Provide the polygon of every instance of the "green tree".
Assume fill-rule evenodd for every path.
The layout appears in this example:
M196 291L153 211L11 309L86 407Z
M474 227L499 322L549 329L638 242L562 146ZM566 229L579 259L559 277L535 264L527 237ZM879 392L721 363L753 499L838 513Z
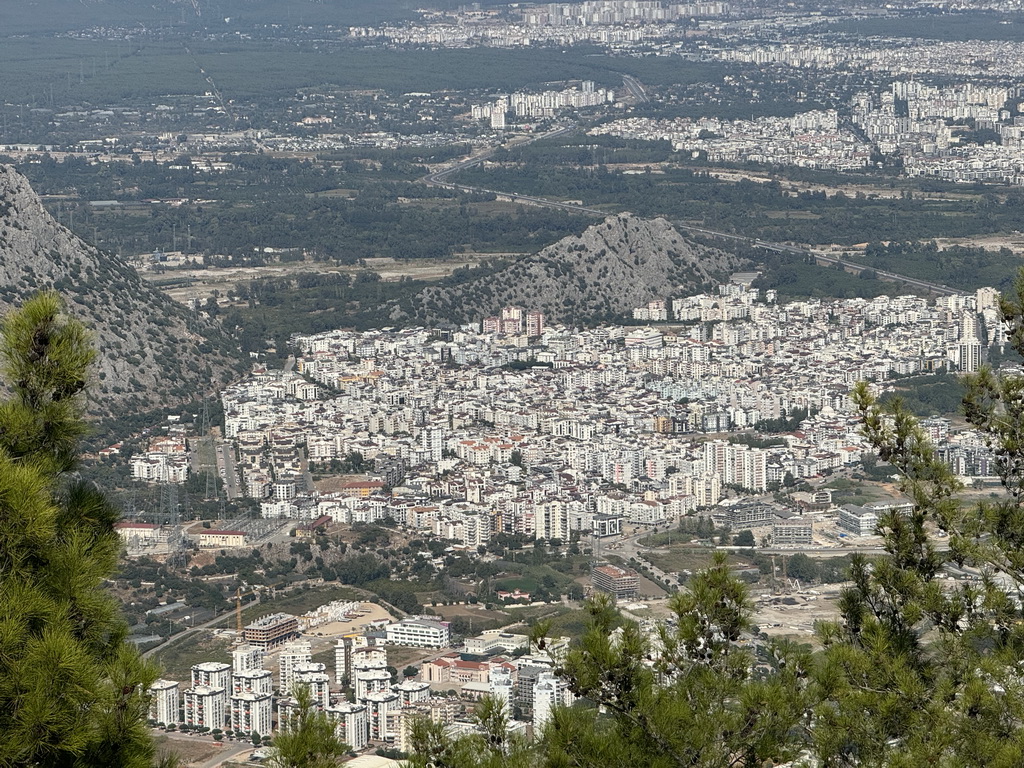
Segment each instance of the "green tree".
M760 766L766 760L785 761L795 756L798 749L791 736L805 713L809 655L784 642L773 646L764 661L774 669L771 675L754 674L753 653L736 642L748 630L751 608L745 585L731 574L724 553L716 553L711 567L694 575L687 591L673 595L669 602L676 621L674 627L661 626L656 643L633 621L624 621L604 596L588 603L589 628L578 646L572 648L558 664L558 672L576 695L592 701L610 714L602 717L595 709L573 708L557 710L545 734L546 766L642 765L657 768L672 766Z
M476 706L473 717L478 727L478 732L452 738L447 734L445 725L425 717L414 721L411 734L413 747L413 754L409 761L412 768L532 768L537 765L537 750L521 736L508 734L509 717L504 702L485 695Z
M734 538L733 543L735 546L750 547L756 546L755 538L752 531L748 529L745 529L738 532Z
M297 687L295 694L297 705L294 712L286 716L286 721L274 741L275 750L268 764L273 768L332 768L339 765L350 748L337 735L334 725L322 710L317 709L307 685Z
M78 440L84 431L81 399L95 354L85 327L65 314L57 294L44 292L5 317L0 334L0 360L11 394L0 406L0 766L150 766L155 752L146 725L149 686L157 675L126 640L127 628L103 582L115 572L120 543L113 526L119 515L98 489L75 479Z

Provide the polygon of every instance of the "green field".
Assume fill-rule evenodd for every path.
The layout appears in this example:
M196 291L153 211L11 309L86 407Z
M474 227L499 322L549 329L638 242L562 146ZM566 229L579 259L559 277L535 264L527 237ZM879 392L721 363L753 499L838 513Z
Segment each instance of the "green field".
M688 544L680 544L653 551L644 553L644 558L666 573L687 570L692 572L709 566L715 550L711 548L694 547ZM729 552L728 557L729 564L734 567L747 567L753 564L752 558L742 553Z
M489 49L395 50L339 44L328 50L266 41L233 42L147 42L119 43L100 40L70 40L45 38L3 39L0 61L6 76L0 80L0 101L40 105L138 103L175 94L201 95L216 87L226 100L263 100L292 95L301 88L327 86L349 89L382 89L393 93L476 89L511 90L573 79L589 79L606 86L621 86L623 72L650 84L699 82L716 79L726 70L722 65L698 64L660 57L640 59L612 57L592 49L548 50Z
M185 681L190 679L192 665L208 661L229 663L231 660L229 651L232 641L228 638L215 637L210 630L194 633L173 642L153 655L153 660L161 669L161 676L172 680Z

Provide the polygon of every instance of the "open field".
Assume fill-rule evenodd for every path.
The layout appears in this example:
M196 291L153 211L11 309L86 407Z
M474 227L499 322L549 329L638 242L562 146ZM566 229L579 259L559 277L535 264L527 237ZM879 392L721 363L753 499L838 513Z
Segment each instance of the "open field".
M763 594L756 601L753 622L764 632L770 636L786 638L799 642L814 642L814 627L817 622L835 619L838 615L837 602L844 584L819 585L813 589L773 594Z
M230 662L230 648L233 638L216 635L214 630L209 630L201 633L197 632L180 641L173 642L153 655L153 659L161 669L161 675L165 678L182 682L190 679L192 665L207 661Z
M224 749L208 738L199 738L182 735L158 734L154 736L157 752L157 757L174 756L179 760L181 767L202 765Z
M710 566L714 549L703 547L695 547L689 544L680 544L656 549L644 552L644 557L656 567L666 573L680 572L684 570L694 571ZM752 561L746 554L730 552L728 556L728 562L735 567L744 567L752 565Z
M498 610L489 610L471 605L439 605L430 607L434 613L445 620L450 620L456 616L460 616L470 619L489 622L493 621L506 622L510 620L509 613Z
M270 599L264 600L257 604L242 609L243 624L249 623L262 616L277 612L285 612L299 615L325 604L337 600L355 600L360 599L361 595L349 587L334 585L326 585L302 590Z
M335 266L317 262L298 261L257 267L253 266L199 269L192 272L175 271L162 273L146 268L138 270L141 276L179 302L194 299L204 301L217 291L222 297L237 286L262 278L277 278L309 273L326 274L338 273L349 274L370 271L379 274L384 281L396 282L404 278L415 280L432 281L448 276L457 269L476 266L484 259L519 255L515 254L495 254L465 253L451 259L431 259L399 260L391 258L366 259L365 266L356 265Z

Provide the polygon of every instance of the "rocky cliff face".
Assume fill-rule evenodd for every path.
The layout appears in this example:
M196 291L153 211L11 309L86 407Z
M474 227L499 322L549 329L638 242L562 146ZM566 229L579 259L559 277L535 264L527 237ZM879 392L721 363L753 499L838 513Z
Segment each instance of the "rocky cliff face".
M121 258L90 246L59 224L48 214L25 178L8 166L0 166L0 312L4 312L38 290L54 288L67 302L69 311L92 328L100 355L89 391L89 414L98 417L169 406L195 399L237 376L246 369L235 346L215 323L198 316L146 284Z
M550 322L583 323L617 320L630 315L633 308L647 304L651 299L697 293L741 264L734 256L686 241L665 219L644 219L628 214L611 216L577 236L569 236L534 255L513 264L499 272L453 288L428 287L419 296L414 309L416 321L428 324L444 322L467 323L498 312L503 306L518 305L545 312Z

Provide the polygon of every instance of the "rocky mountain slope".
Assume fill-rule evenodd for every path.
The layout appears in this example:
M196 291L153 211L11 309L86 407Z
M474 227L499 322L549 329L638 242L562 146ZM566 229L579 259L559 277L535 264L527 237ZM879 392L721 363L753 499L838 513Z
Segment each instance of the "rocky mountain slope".
M120 258L90 246L58 223L48 214L25 178L9 166L0 166L0 312L4 312L38 290L53 288L63 296L71 312L93 329L99 354L94 380L89 389L89 414L98 417L164 407L195 399L237 376L246 369L235 346L215 323L196 315L148 285Z
M687 241L664 219L644 219L627 213L609 217L576 236L570 236L498 272L456 287L429 287L419 294L411 311L416 321L427 324L472 322L497 313L503 306L516 305L544 311L549 322L586 323L618 320L655 298L694 294L741 265L734 256Z

